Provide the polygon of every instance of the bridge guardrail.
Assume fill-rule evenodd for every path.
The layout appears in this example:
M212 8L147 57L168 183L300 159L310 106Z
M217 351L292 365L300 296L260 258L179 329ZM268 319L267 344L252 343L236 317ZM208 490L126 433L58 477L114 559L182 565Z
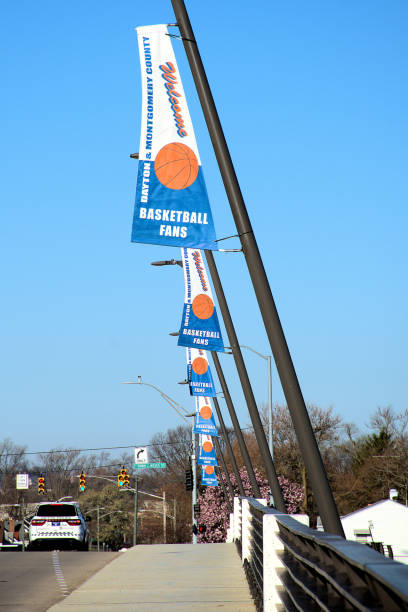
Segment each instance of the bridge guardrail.
M267 612L280 610L301 611L322 610L326 612L356 610L363 612L381 611L392 612L408 611L408 567L384 556L365 545L345 540L339 536L313 530L291 516L266 506L264 501L251 498L234 498L234 538L240 549L244 566L255 594L254 599L258 609Z

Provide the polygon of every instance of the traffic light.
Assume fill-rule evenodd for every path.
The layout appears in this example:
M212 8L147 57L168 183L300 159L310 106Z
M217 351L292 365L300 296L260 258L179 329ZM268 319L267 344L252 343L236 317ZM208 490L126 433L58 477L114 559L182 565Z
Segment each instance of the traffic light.
M124 487L129 487L130 485L130 477L126 470L125 471L125 472L123 484Z
M194 535L197 535L198 531L197 526L198 525L194 524L192 526L192 531Z
M79 490L80 492L84 492L86 488L86 478L84 472L82 471L79 478Z
M186 491L193 490L193 473L192 469L189 469L185 471L185 479Z
M40 495L44 495L45 493L45 479L43 475L41 474L38 478L38 494Z
M198 528L198 532L201 534L204 534L206 532L206 528L207 529L205 524L199 524Z
M119 474L118 475L118 487L120 487L124 486L126 474L127 474L126 470L124 466L122 466L122 468Z

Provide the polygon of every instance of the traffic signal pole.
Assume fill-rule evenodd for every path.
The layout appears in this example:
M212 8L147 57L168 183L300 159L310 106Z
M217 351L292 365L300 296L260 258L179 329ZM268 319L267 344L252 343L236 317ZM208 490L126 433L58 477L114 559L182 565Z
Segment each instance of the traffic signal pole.
M345 537L332 492L312 428L309 417L271 291L269 283L238 181L218 114L185 5L183 0L171 0L179 29L219 167L230 206L268 337L299 445L325 531Z

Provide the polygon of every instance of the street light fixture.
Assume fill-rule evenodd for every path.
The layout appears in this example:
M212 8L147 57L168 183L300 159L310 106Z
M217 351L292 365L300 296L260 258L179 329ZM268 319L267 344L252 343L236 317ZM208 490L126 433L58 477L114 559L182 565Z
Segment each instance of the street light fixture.
M186 411L184 407L183 407L160 389L154 385L142 381L142 377L140 375L137 377L137 381L130 381L122 382L121 384L136 384L148 386L158 391L165 401L167 401L173 409L177 412L179 416L185 420L185 413Z
M170 260L166 260L151 262L151 265L159 267L169 265L177 265L181 267L183 267L183 264L181 260L178 260L172 259Z

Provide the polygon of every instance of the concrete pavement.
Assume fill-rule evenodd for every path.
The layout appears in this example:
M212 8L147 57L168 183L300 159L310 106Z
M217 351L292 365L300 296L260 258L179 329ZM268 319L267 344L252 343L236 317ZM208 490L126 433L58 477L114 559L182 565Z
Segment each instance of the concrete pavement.
M138 612L188 611L193 612L220 610L232 612L254 612L255 607L252 601L242 565L234 544L175 544L173 545L139 545L124 552L92 577L62 601L48 609L52 612L111 612L115 611Z
M43 612L51 606L62 599L65 593L70 593L86 580L119 555L121 553L107 553L67 551L31 551L23 553L19 551L6 552L2 551L0 555L0 611L7 612L22 610L32 612Z

